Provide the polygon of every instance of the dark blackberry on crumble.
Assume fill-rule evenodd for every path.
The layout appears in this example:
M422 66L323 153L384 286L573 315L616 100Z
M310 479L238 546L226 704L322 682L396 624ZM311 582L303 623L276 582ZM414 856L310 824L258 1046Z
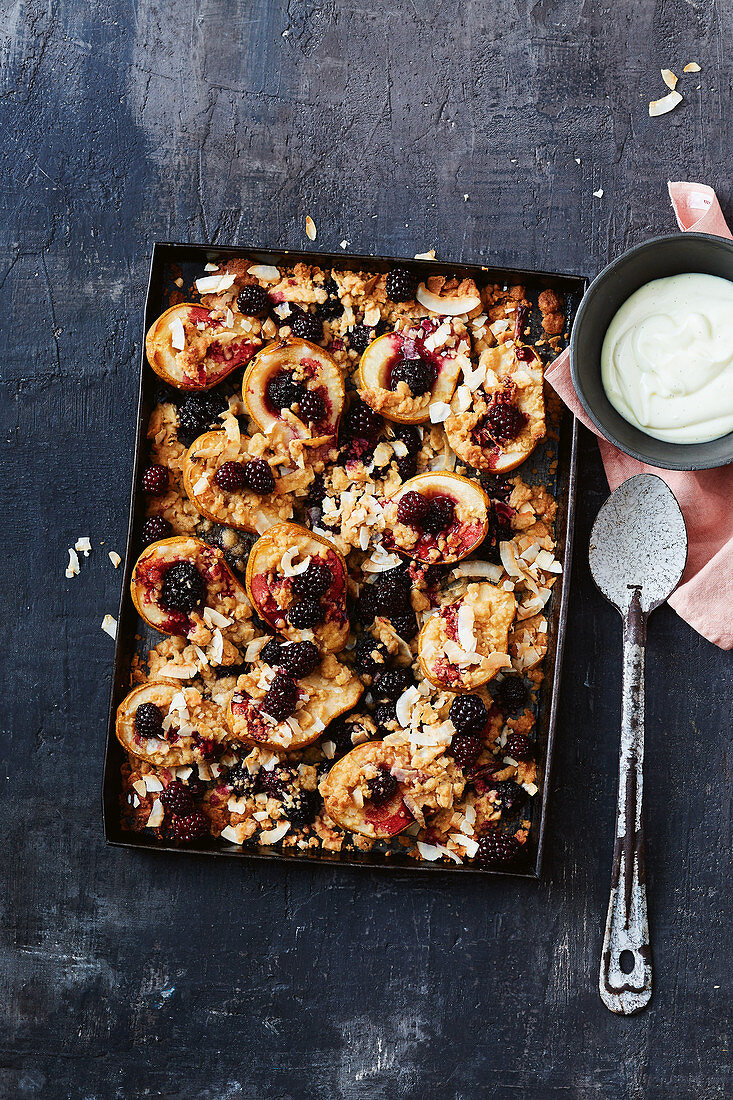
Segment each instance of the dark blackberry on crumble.
M348 336L350 345L353 350L360 354L364 352L369 345L376 337L375 330L363 324L357 324L348 329Z
M319 813L323 801L317 790L312 790L297 789L283 799L283 812L293 825L300 827L312 825Z
M305 311L300 311L295 314L291 321L291 332L294 337L318 343L323 337L323 322L316 314Z
M184 613L190 613L202 605L206 596L206 584L200 572L192 562L180 561L169 566L164 575L159 600L161 606L168 610Z
M417 291L419 281L417 277L404 268L394 268L387 274L385 286L387 296L392 302L400 303L413 300Z
M375 639L369 634L361 634L357 640L354 651L354 666L357 671L365 675L374 675L378 672L385 670L389 662L389 654L385 645Z
M177 779L170 783L161 794L160 799L166 810L177 816L184 816L193 812L195 808L192 794L182 781Z
M141 533L141 540L144 546L150 545L154 542L164 539L170 536L172 532L171 524L167 520L160 516L152 516L147 519L143 525Z
M171 840L185 843L193 841L207 835L209 831L209 820L206 814L200 810L181 816L174 816L168 827L168 835Z
M301 597L310 597L316 599L325 594L331 586L333 578L330 568L325 562L312 562L305 572L294 577L292 581L292 589L295 594Z
M254 459L243 465L243 476L246 487L260 495L272 493L275 488L275 478L268 462L263 459Z
M320 663L320 657L318 649L313 642L306 640L299 642L295 642L284 645L281 649L281 665L294 679L301 679L313 673Z
M519 785L512 780L490 781L487 781L487 788L496 792L496 801L500 806L503 813L509 813L525 801L525 793Z
M392 614L402 612L409 608L410 579L403 574L398 576L390 575L383 580L373 585L374 590L372 594L373 603L377 614L386 617L391 617Z
M420 450L422 445L420 435L418 431L414 426L402 424L396 424L392 426L394 439L403 442L407 448L409 455L416 455Z
M167 467L160 464L154 464L147 468L143 474L142 483L142 488L145 493L152 496L162 496L168 490L169 482L169 472Z
M260 317L265 315L269 310L271 303L270 297L265 289L257 285L248 285L243 288L237 299L237 305L240 313L246 316L253 316Z
M400 478L402 482L410 480L417 472L417 463L414 455L409 454L395 460Z
M251 773L243 762L241 762L229 768L222 780L231 790L234 793L240 797L252 797L256 792L257 786L256 777L256 773Z
M297 686L291 676L284 672L278 671L261 703L262 709L277 722L282 722L294 713L297 705L299 695Z
M383 428L382 417L362 401L356 400L350 407L342 421L342 434L345 439L362 439L370 443L376 443Z
M316 599L306 598L293 605L287 612L287 619L290 625L297 629L310 629L322 622L325 616L325 610Z
M178 422L177 435L179 440L188 446L199 436L205 432L227 406L226 402L210 393L189 395L178 408Z
M508 734L503 750L503 754L517 761L525 762L531 760L534 754L534 748L533 744L527 736L521 733L515 733Z
M301 400L305 392L305 386L296 380L290 371L280 371L271 377L267 383L266 390L267 401L274 408L279 410L290 408Z
M505 401L494 401L490 406L486 414L490 432L492 437L499 445L503 445L518 437L527 419L525 415L514 405Z
M397 793L398 787L397 781L386 767L379 765L377 775L372 778L368 781L368 796L373 803L377 805L382 804L390 800Z
M412 490L403 494L398 503L397 516L399 523L415 527L422 526L431 509L430 500L417 491Z
M330 277L324 285L324 288L327 292L327 297L325 301L317 305L317 314L323 320L329 320L343 313L343 305L339 296L338 289L338 285L334 279Z
M394 702L379 703L375 708L373 717L379 733L383 736L392 731L392 723L398 725L395 706Z
M261 768L256 776L256 791L282 801L288 785L292 783L294 775L291 769L277 765L274 769L268 770Z
M401 381L405 382L412 396L416 397L426 394L431 390L435 380L435 373L431 365L422 359L416 359L404 360L396 364L391 373L390 388L395 391Z
M162 738L164 735L162 727L163 719L163 714L160 708L154 704L149 702L140 704L136 710L134 722L135 729L138 735L145 738Z
M452 740L449 751L458 765L465 771L470 771L475 764L480 754L482 746L480 739L475 734L456 734Z
M496 869L506 867L512 864L520 851L521 846L514 836L501 832L496 829L491 829L479 839L478 844L477 860L479 865L487 869Z
M299 403L299 418L306 423L317 423L323 420L326 415L326 405L324 399L317 391L307 389Z
M270 667L274 667L280 665L282 661L282 651L283 647L281 642L272 637L264 646L260 653L261 660Z
M489 718L488 712L481 698L473 694L463 694L457 696L450 705L449 717L458 733L465 734L477 733L485 727Z
M515 711L527 704L529 700L529 689L522 677L518 675L505 675L495 692L495 698L503 710L508 712Z
M419 632L419 628L415 612L411 610L398 615L392 614L390 620L395 631L404 641L409 642L413 640Z
M217 470L214 477L214 482L218 487L227 492L238 492L245 486L245 477L244 468L241 463L234 461L226 461Z
M438 534L447 529L453 523L455 506L453 501L446 497L434 497L430 503L430 509L419 525L425 532Z
M381 700L389 700L395 702L414 682L412 674L409 669L401 668L385 671L380 675L372 689L372 695Z

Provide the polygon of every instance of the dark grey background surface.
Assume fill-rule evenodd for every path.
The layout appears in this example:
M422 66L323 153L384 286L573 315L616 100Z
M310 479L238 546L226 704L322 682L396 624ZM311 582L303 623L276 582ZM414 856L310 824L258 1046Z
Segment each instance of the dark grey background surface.
M154 238L302 247L306 213L318 224L317 247L409 255L435 246L441 256L591 274L630 243L672 228L666 178L702 179L715 186L731 217L731 0L509 0L325 2L4 0L0 25L2 153L0 239L3 297L2 416L5 547L2 681L0 1093L1 1097L372 1100L376 1098L710 1098L732 1094L727 1032L730 1021L730 660L663 608L650 628L647 822L657 986L651 1009L637 1019L614 1019L601 1005L595 989L611 854L619 700L619 623L592 587L586 562L588 528L607 490L594 441L583 433L576 557L545 884L410 879L312 868L250 867L107 850L102 843L99 792L112 643L99 627L104 612L116 612L119 580L105 552L123 547L133 434L133 408L149 250ZM680 82L686 102L669 117L648 119L647 100L665 93L658 70L697 59L703 71ZM86 533L96 546L77 579L65 581L66 548Z

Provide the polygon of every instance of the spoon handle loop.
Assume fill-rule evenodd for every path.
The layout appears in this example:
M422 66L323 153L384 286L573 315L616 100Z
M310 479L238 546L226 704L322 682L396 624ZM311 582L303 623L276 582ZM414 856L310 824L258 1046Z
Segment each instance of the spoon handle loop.
M600 996L607 1008L616 1014L630 1015L647 1006L652 994L652 962L647 912L642 814L644 735L644 667L647 617L640 607L639 590L635 589L623 623L623 686L621 740L616 830L609 904L605 932L599 982Z

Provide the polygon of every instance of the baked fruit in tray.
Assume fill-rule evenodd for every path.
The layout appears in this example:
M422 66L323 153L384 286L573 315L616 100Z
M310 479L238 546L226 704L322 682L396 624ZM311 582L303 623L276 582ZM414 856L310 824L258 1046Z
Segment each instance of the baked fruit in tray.
M129 692L118 707L116 733L124 752L122 825L179 846L217 838L220 846L256 846L294 853L372 852L501 870L522 869L529 833L528 801L537 793L536 703L548 644L547 605L558 577L551 452L540 451L542 475L524 466L509 479L499 475L520 465L546 436L542 358L530 338L530 303L522 286L481 285L437 272L422 282L399 265L383 273L315 263L262 264L237 256L224 263L185 271L175 293L202 300L171 306L148 331L147 359L162 379L148 425L149 455L142 483L146 512L131 581L132 601L154 638L132 663ZM554 320L563 305L552 295ZM543 347L547 359L560 342Z

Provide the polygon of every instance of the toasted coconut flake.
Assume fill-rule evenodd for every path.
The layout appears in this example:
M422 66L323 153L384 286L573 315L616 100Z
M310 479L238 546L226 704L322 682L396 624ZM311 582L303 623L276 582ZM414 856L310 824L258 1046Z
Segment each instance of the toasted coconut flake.
M297 547L291 547L283 553L281 560L281 565L284 575L289 577L299 575L305 572L310 564L312 556L308 556L296 566L292 565L294 558L298 557L299 552Z
M593 196L597 198L599 198L603 197L604 192L602 188L599 188L599 189L593 192Z
M259 839L261 843L267 845L274 844L281 840L290 829L290 823L286 822L271 830L265 830L260 833Z
M413 685L404 691L397 701L396 706L396 716L399 723L402 727L408 727L410 723L410 717L412 709L415 704L420 698L420 694L417 688Z
M248 273L256 278L266 282L277 282L280 278L280 273L277 267L270 265L254 265L248 269Z
M154 793L163 791L164 788L162 783L156 776L149 774L144 777L145 787L147 792Z
M479 295L464 295L460 297L441 297L428 289L422 282L418 287L416 294L417 301L432 312L442 316L459 316L470 312L482 303Z
M334 758L336 750L336 744L332 741L323 741L321 747L324 755L326 759L331 760Z
M236 827L228 824L220 833L221 838L234 844L239 845L243 842L239 838Z
M91 543L89 537L84 536L77 539L74 548L76 551L84 553L85 556L89 556L91 549Z
M198 669L196 665L192 664L179 665L177 666L172 663L168 663L161 671L161 675L176 679L189 679L197 675Z
M415 254L414 259L430 260L436 260L436 250L433 248L426 252L422 253Z
M427 861L437 861L441 856L441 851L439 846L426 843L421 841L417 841L417 847L423 859Z
M473 607L464 601L460 606L457 615L457 627L458 639L461 647L466 653L470 653L474 651L476 646L476 638L474 632L474 626L475 616Z
M668 113L681 103L683 98L679 92L675 91L670 91L667 95L658 100L651 101L649 104L649 115L652 117L657 117Z
M466 854L469 858L473 858L477 854L479 846L476 840L462 833L452 833L449 838L455 843L464 847Z
M117 552L113 551L109 551L108 556L114 567L116 570L120 565L122 560L120 556Z
M696 73L701 71L700 65L696 62L690 62L685 65L683 69L683 73Z
M305 230L306 234L311 241L315 240L317 235L317 230L313 219L308 215L305 220Z
M197 481L193 487L193 492L195 496L200 495L205 492L209 484L208 474L203 474Z
M160 799L156 799L153 803L146 827L150 827L154 828L159 826L163 823L164 815L164 810Z
M180 351L185 349L186 343L185 333L182 321L180 317L176 316L171 323L170 329L171 331L171 345L174 350Z
M218 271L220 265L213 263L207 263L203 269L207 272L213 272Z
M224 615L211 607L205 606L202 617L207 626L212 627L226 628L232 624L234 620Z
M116 639L117 633L117 621L112 615L106 614L103 619L101 626L101 629L111 637L111 638Z
M78 556L76 552L73 548L69 548L68 551L69 557L69 561L65 571L66 578L70 579L76 576L80 573L80 565Z
M430 419L431 423L435 424L444 422L451 413L450 405L442 401L433 401L429 407Z
M466 577L478 577L487 579L493 582L498 582L502 574L502 570L500 566L488 562L480 561L461 562L453 571L453 576L457 578Z
M669 69L661 69L662 78L667 87L674 91L678 81L678 77Z

